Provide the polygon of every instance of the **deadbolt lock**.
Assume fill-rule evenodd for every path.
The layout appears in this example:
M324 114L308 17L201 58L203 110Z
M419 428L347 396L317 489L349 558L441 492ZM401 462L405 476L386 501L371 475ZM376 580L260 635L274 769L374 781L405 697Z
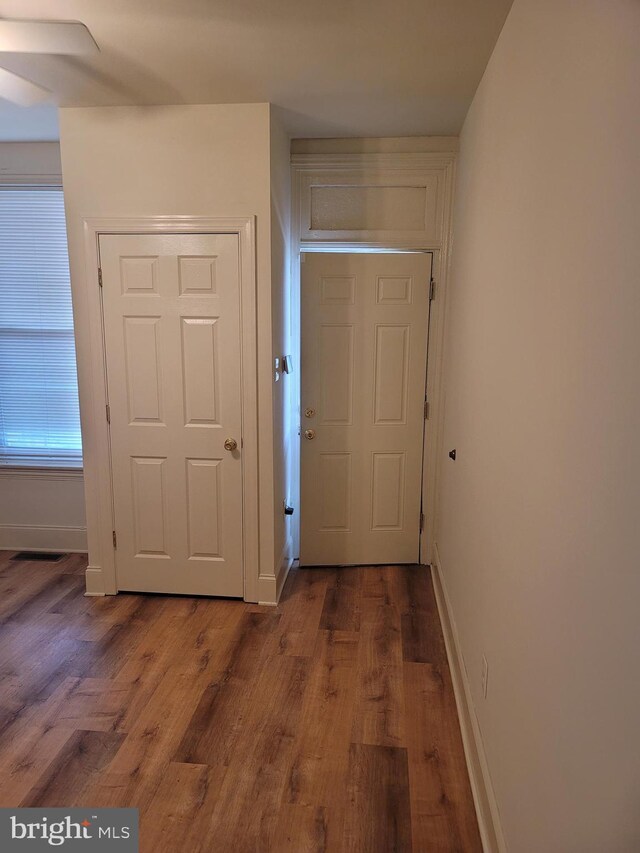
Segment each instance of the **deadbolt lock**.
M306 429L304 432L305 438L308 440L312 440L316 437L316 433L314 429Z
M316 412L315 409L311 408L306 408L305 411L305 415L307 418L311 418L315 416Z

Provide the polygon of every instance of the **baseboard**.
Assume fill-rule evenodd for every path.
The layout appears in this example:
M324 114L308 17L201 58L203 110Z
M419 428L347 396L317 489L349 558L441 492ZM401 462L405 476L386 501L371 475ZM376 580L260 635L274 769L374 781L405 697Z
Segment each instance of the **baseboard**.
M91 597L96 596L105 596L106 594L102 569L97 567L88 567L85 571L85 581L86 585L85 596Z
M437 543L434 543L434 559L431 565L434 587L453 683L465 754L483 846L485 853L506 853L507 849L502 831L497 804L491 781L466 669L461 651L455 622L442 572Z
M291 538L287 542L282 557L276 581L276 601L279 602L282 591L290 570L294 562L292 554L293 550L293 542Z
M70 553L83 553L87 551L87 538L86 527L71 527L32 525L10 525L0 524L0 550L59 551Z
M276 575L260 575L258 579L258 603L262 605L276 606L278 604L283 587L289 572L293 563L292 550L292 540L290 536L284 544Z

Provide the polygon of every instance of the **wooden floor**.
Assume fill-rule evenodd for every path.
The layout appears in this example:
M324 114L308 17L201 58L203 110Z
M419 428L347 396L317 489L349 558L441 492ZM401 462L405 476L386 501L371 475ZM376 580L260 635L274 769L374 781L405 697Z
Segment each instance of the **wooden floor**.
M0 806L132 806L140 808L141 851L220 851L292 851L481 851L441 630L428 570L408 567L297 570L290 575L279 608L258 607L235 601L125 594L104 598L84 598L84 556L68 556L58 563L10 561L11 553L0 552Z

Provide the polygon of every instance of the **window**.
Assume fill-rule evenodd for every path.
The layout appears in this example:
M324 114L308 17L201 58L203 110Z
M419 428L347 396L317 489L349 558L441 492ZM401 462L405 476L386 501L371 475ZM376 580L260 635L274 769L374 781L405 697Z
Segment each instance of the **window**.
M46 186L13 186L0 186L0 465L27 465L69 467L82 465L80 428L70 281L62 188Z

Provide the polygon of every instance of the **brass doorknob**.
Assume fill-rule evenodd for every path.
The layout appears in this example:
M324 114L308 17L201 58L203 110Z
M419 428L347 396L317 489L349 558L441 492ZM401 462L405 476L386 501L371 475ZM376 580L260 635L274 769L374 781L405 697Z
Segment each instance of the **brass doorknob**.
M305 438L308 440L312 440L316 437L316 433L314 429L306 429L304 432Z
M232 438L227 438L224 442L224 448L228 451L234 451L237 449L238 445L236 440Z

